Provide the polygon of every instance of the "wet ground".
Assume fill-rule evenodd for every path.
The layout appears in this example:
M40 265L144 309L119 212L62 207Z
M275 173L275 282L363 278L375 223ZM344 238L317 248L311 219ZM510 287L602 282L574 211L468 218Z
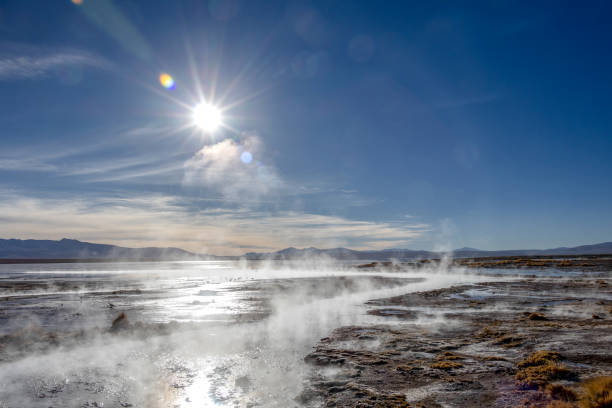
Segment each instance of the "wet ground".
M319 339L337 327L354 324L372 325L377 318L366 313L368 299L397 295L411 291L445 287L453 283L471 282L482 278L457 274L438 274L434 277L412 272L357 271L347 266L258 264L241 265L228 262L189 262L177 263L2 265L0 273L0 407L83 407L94 406L117 407L133 406L160 407L245 407L249 406L286 407L305 405L296 401L315 369L303 360ZM306 405L318 406L314 400Z
M501 281L480 282L368 301L368 314L381 317L377 324L368 326L349 326L338 328L321 341L305 360L320 369L302 398L319 398L321 406L334 407L561 407L585 406L605 407L609 405L586 405L584 388L590 378L612 375L612 281L610 272L603 270L571 270L569 274L557 269L545 268L531 271L520 271L524 276ZM537 352L551 358L531 364L527 358Z
M376 265L366 268L332 265L239 264L228 262L0 265L0 407L308 407L331 406L364 407L442 407L546 405L552 398L538 386L526 386L516 379L519 362L535 350L545 349L561 353L558 361L572 373L561 380L570 385L599 374L610 373L611 314L612 298L608 271L546 268L526 269L476 269L432 263L418 265Z

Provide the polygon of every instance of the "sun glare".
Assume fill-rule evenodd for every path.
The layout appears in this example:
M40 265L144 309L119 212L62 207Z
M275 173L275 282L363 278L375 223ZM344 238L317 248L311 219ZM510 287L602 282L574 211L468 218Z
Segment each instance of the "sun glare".
M200 103L194 107L193 112L193 120L195 125L201 129L210 132L216 130L222 123L222 115L220 110L216 107L207 103Z

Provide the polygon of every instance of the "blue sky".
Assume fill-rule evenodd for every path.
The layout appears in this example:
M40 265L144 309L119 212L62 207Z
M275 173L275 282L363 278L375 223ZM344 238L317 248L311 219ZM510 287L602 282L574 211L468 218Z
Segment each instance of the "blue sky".
M609 241L612 228L612 60L612 30L607 19L612 9L608 2L472 2L248 1L240 0L119 2L84 0L78 4L68 1L4 1L0 7L0 217L3 238L70 238L132 246L177 246L196 251L224 254L274 250L289 246L444 249L465 246L487 249L543 248ZM192 108L204 100L222 109L223 127L211 133L193 127ZM163 72L173 76L175 89L165 89L157 80ZM249 164L239 160L245 150L254 158Z

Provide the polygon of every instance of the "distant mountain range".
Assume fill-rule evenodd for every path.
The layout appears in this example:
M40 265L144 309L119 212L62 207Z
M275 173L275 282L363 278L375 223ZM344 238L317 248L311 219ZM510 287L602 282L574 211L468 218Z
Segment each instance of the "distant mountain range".
M179 248L158 248L154 247L142 248L129 248L112 245L91 243L65 238L58 241L50 240L34 240L0 239L0 259L7 259L129 259L178 259L201 258L197 255Z
M108 260L113 259L136 260L183 260L214 259L236 259L261 260L268 259L279 260L306 259L316 257L324 257L341 260L369 260L373 261L395 259L402 260L432 258L439 258L444 253L431 251L402 249L393 249L370 251L358 251L345 248L319 249L314 247L299 249L291 247L279 251L266 253L246 253L242 257L220 256L193 253L179 248L159 248L155 247L139 248L129 248L112 245L89 243L72 239L52 240L34 240L0 239L0 259L93 259ZM573 247L564 247L541 250L532 249L518 250L502 250L488 251L465 247L453 251L453 256L458 258L514 256L563 255L585 255L612 254L612 241L598 244Z
M316 257L328 257L333 259L348 260L377 260L400 259L431 258L434 257L439 257L440 253L421 250L394 249L370 251L360 251L344 248L320 249L312 247L301 249L291 247L276 252L266 253L245 253L244 258L251 260L273 259L277 260L302 259Z
M243 256L248 259L298 259L319 256L326 256L334 259L351 260L383 260L396 259L400 260L434 258L440 258L444 253L431 251L402 249L391 249L371 251L357 251L344 248L320 249L312 247L303 249L297 249L292 247L270 253L248 253ZM453 257L458 258L486 257L517 256L560 255L589 255L612 254L612 241L598 244L573 247L562 247L550 249L500 250L488 251L465 247L453 251Z

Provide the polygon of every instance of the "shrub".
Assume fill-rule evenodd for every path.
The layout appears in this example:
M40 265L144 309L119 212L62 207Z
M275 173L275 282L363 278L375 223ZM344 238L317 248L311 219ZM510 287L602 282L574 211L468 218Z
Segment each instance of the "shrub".
M572 374L565 365L559 362L561 355L556 352L541 350L533 353L524 360L517 364L518 370L515 377L523 386L531 387L536 386L542 386L553 380L572 378Z
M612 408L612 376L603 376L601 377L594 378L584 383L584 395L580 402L580 406L584 408Z
M542 365L547 362L552 361L557 361L561 359L561 353L544 350L540 350L533 353L525 359L517 364L518 368Z
M556 362L551 362L549 361L542 365L527 367L518 371L514 377L521 382L525 386L541 386L546 384L552 380L564 379L570 377L571 373L564 364Z

